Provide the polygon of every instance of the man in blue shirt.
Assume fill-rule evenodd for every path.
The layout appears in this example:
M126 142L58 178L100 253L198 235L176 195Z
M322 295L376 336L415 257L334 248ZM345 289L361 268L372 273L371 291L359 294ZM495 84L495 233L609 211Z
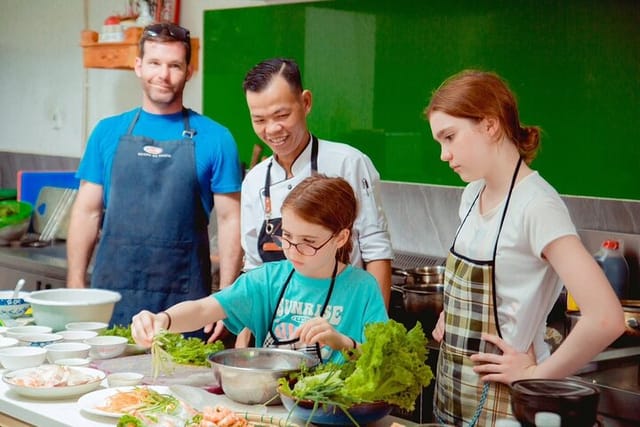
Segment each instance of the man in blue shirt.
M124 296L116 305L111 323L129 325L132 315L143 309L161 311L178 302L211 294L211 266L207 228L210 214L214 204L217 219L220 263L220 283L222 287L232 283L239 273L242 257L239 234L241 173L235 141L229 131L218 123L183 106L183 90L193 71L190 63L191 49L189 31L176 25L164 23L147 26L143 31L135 71L143 86L142 107L100 121L91 135L77 174L81 184L72 212L68 235L68 287L85 287L87 270L98 238L99 242L90 287L113 289Z

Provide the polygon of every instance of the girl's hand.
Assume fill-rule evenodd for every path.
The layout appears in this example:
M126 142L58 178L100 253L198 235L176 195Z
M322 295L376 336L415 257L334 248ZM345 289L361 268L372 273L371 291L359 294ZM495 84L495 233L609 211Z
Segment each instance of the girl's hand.
M352 344L350 339L337 331L330 325L326 319L320 317L316 317L307 321L296 330L293 336L299 338L302 343L313 344L318 343L322 346L326 345L336 350L352 348Z
M432 338L439 343L443 340L444 336L445 327L444 316L444 310L440 312L440 314L438 320L434 329L432 332Z
M482 339L497 346L502 352L502 354L482 353L475 354L469 357L476 365L473 369L477 373L481 375L481 380L487 382L500 382L508 385L517 380L531 378L535 378L536 360L532 345L526 353L517 351L503 340L496 335L482 334Z
M154 314L148 311L144 310L133 316L131 326L132 336L136 343L142 347L147 348L151 347L154 336L162 329L167 327L168 317L163 314Z

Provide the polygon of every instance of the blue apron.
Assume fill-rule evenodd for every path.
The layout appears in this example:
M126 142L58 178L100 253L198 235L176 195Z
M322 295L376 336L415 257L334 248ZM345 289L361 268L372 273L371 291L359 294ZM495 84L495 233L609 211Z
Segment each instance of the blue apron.
M211 264L209 255L208 220L201 199L195 164L195 147L188 119L188 110L183 109L184 131L180 140L157 142L150 138L131 135L141 111L136 114L126 134L121 137L113 161L110 195L91 282L91 287L110 289L122 293L122 299L116 304L110 324L130 325L133 315L144 309L154 312L161 311L181 301L200 298L211 294Z

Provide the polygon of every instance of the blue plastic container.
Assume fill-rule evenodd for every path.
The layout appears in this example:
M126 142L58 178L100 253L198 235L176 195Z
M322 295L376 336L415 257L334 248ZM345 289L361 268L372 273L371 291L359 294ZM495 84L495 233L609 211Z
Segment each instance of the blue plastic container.
M604 272L619 299L626 299L629 291L629 267L617 240L605 240L600 249L594 256L594 257Z

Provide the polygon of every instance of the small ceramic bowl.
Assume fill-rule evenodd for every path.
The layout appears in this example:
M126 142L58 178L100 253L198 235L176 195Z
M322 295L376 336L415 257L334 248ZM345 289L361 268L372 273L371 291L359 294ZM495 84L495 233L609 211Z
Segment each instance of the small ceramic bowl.
M137 385L141 383L144 375L139 373L133 372L121 372L107 375L107 383L109 387L114 387L133 386Z
M23 334L18 336L18 340L24 345L36 347L42 347L58 342L62 341L63 337L57 334L49 333L43 333L39 334Z
M53 329L47 326L30 325L25 326L17 326L8 328L4 334L8 337L19 338L20 335L29 334L36 334L51 333Z
M56 333L63 336L63 342L83 342L87 339L92 338L98 335L98 333L94 331L76 330L67 330L61 331Z
M51 363L55 363L58 359L79 358L86 358L88 355L91 348L90 344L75 342L57 342L59 343L49 344L44 347L47 351L47 360Z
M16 346L18 345L19 341L18 339L10 337L0 337L0 348L6 348Z
M91 361L91 359L87 358L60 358L62 359L57 359L55 362L56 365L64 366L77 367L86 367L90 365Z
M15 346L17 347L12 347L0 349L0 362L5 368L13 370L40 366L45 360L47 351L43 348L39 347L35 347Z
M13 291L0 291L0 318L6 319L13 318L17 318L23 316L28 308L30 307L30 304L24 301L24 297L30 294L27 292L19 292L18 297L13 299Z
M99 334L107 328L108 324L104 322L72 322L65 325L66 330L96 331Z
M93 359L107 359L116 357L123 353L126 348L128 340L124 337L116 336L98 336L85 340L84 342L92 346L88 355Z

